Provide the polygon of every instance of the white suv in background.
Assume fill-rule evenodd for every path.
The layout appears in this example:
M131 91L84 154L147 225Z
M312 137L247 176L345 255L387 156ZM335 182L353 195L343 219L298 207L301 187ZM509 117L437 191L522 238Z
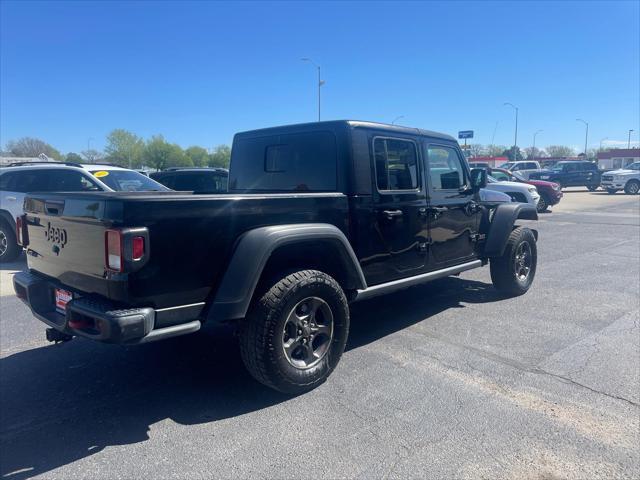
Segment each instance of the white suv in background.
M625 193L632 195L640 193L640 162L635 162L625 167L626 168L605 172L601 177L601 187L611 194L613 194L620 190L624 190Z
M517 172L523 177L527 180L529 180L529 176L531 173L540 171L542 169L538 161L511 161L505 163L500 166L500 168L506 169L513 173L513 172Z
M85 192L108 191L157 191L169 189L146 176L132 170L110 165L48 162L28 162L0 168L0 262L13 261L21 251L16 242L15 219L23 213L24 196L29 192Z
M498 191L507 194L514 202L527 203L531 205L537 209L538 202L540 198L540 195L535 186L523 183L507 181L500 181L488 174L486 189Z

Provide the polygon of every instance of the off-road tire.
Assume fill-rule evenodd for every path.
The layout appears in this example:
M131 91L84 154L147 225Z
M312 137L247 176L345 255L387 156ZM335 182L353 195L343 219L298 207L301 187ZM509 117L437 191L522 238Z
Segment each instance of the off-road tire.
M21 250L17 243L15 230L4 220L0 220L0 263L10 262L16 259L20 253Z
M632 195L634 195L640 193L640 181L636 180L629 180L625 185L624 190L625 194Z
M607 188L606 190L608 194L612 195L617 193L618 190L616 189Z
M490 265L491 278L494 285L500 292L509 296L517 296L526 293L532 284L536 272L537 256L537 252L535 236L530 229L523 227L518 227L513 230L509 236L503 255L495 258L491 258ZM519 278L516 266L516 254L520 251L519 248L523 243L527 243L530 254L530 268L525 280Z
M349 309L345 293L335 279L325 273L314 270L304 270L290 274L273 284L260 298L254 299L247 316L241 323L239 332L241 357L247 369L254 378L265 385L281 392L289 394L301 394L322 384L337 366L345 347L349 330ZM332 336L326 352L317 364L304 368L297 367L292 364L285 353L283 336L289 315L300 302L312 297L320 299L330 308L333 319Z

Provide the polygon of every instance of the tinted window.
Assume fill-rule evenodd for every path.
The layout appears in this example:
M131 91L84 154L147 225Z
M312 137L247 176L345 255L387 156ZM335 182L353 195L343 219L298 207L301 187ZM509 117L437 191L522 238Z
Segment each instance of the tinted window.
M0 175L0 190L6 190L4 191L10 190L10 186L15 175L15 174L10 172Z
M17 192L27 192L48 191L48 175L51 171L35 170L15 172L15 178L12 185L12 189Z
M58 192L100 191L100 189L95 183L86 176L80 172L71 170L63 170L60 169L47 172L47 176L49 177L48 191Z
M337 187L337 149L335 135L330 132L311 132L294 134L273 135L255 138L240 138L234 142L231 161L231 188L246 191L272 191L276 192L297 191L335 191Z
M227 177L224 175L216 174L209 172L195 172L191 173L184 173L175 175L173 179L173 189L180 191L192 191L195 193L221 193L227 191Z
M535 163L532 163L531 162L524 164L526 165L526 169L533 169L535 170L537 168Z
M377 184L378 190L414 190L418 188L417 152L415 144L410 141L391 139L376 138L374 141L374 155Z
M429 174L432 186L434 190L453 189L459 189L465 185L465 181L464 168L460 157L455 149L449 147L439 146L430 146L428 150Z

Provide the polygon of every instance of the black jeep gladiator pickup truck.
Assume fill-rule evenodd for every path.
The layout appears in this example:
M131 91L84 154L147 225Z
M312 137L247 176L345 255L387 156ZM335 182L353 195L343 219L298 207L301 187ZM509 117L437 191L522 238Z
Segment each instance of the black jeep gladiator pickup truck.
M79 336L104 342L139 344L198 331L205 322L238 322L242 359L251 373L260 382L283 392L298 393L312 389L327 378L339 362L349 333L349 303L489 264L494 287L511 296L526 293L536 273L536 231L514 224L519 219L537 220L536 208L520 203L493 203L483 200L486 170L470 169L456 141L450 136L418 129L356 121L332 121L264 129L237 134L233 142L228 194L206 195L173 192L31 193L25 200L25 214L17 220L18 237L27 254L29 271L14 275L15 294L29 305L34 315L49 326L47 337L53 341Z

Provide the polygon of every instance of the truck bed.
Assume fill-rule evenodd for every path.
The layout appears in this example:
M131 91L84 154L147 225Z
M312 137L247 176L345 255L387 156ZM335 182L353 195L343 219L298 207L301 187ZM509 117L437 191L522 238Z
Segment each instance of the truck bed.
M28 235L27 256L30 271L47 277L81 294L90 294L135 307L165 308L206 301L219 280L238 238L249 229L270 225L320 222L334 225L348 235L348 201L346 195L335 193L248 194L198 195L170 192L97 192L93 193L62 193L30 194L25 202L26 222ZM139 271L127 273L111 272L105 265L105 232L112 228L130 228L147 227L149 234L149 259Z

